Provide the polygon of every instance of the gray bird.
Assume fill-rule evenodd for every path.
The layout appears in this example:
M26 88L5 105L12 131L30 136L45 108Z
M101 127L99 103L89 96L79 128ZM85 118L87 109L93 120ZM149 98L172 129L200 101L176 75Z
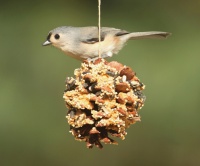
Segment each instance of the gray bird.
M98 27L88 26L90 27L79 27L63 26L54 29L50 31L47 37L47 40L43 43L43 47L51 44L56 47L60 49L65 53L70 56L79 60L92 59L97 58L99 55L99 48L100 50L101 56L102 58L111 57L113 54L117 54L118 52L124 45L129 39L157 38L160 39L165 38L171 34L167 32L152 31L148 32L131 32L131 33L124 30L114 28L104 27L101 28L101 33L100 44L99 42Z

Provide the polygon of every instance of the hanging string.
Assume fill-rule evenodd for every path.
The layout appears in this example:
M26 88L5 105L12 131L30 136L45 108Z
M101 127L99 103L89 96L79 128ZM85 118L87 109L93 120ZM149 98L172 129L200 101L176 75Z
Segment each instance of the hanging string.
M99 46L98 53L100 59L101 57L101 42L100 44L101 40L101 0L98 0L98 34L99 42Z

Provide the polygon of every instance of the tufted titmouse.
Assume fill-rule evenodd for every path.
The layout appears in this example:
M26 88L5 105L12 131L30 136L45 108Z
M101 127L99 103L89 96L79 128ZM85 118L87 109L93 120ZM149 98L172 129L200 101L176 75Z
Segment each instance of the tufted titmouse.
M116 29L115 28L103 27L101 29L101 41L99 46L98 29L98 27L79 27L63 26L54 29L50 31L47 37L47 40L43 43L43 47L44 46L51 44L65 52L68 55L72 57L80 60L97 58L99 55L99 49L100 47L101 57L103 58L110 57L114 54L117 54L118 52L124 45L129 39L133 39L154 38L166 38L171 33L165 32L154 31L148 32L136 32L130 33L124 30Z

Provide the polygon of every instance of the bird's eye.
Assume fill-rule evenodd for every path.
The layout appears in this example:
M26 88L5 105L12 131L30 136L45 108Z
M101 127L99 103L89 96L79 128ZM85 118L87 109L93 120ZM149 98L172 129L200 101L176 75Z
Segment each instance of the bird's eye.
M59 34L55 34L54 38L55 36L55 39L59 39L60 37L60 35Z

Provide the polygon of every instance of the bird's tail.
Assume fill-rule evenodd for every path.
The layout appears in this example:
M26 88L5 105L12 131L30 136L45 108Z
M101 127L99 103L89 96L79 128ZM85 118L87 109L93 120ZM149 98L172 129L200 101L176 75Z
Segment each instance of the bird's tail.
M152 39L162 39L167 38L170 34L171 36L171 33L165 32L153 31L149 31L151 32L134 32L127 35L129 39L133 39L131 40L138 39L149 39L147 38Z

